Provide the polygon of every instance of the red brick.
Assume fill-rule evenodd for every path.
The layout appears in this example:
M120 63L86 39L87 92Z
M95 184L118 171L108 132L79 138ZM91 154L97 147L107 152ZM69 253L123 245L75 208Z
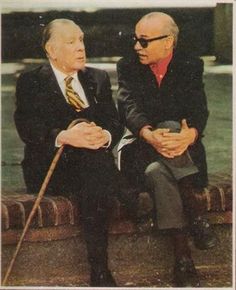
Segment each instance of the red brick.
M75 198L71 199L61 196L45 196L42 200L33 220L30 227L35 228L53 227L67 225L79 225L79 207ZM198 196L198 201L204 209L210 213L218 213L227 212L224 219L226 222L230 222L230 213L232 210L232 184L231 179L227 176L212 176L209 187L205 191ZM36 198L36 195L22 194L9 194L2 197L2 232L11 229L22 229L31 210ZM129 220L128 215L124 208L120 206L119 202L115 201L115 206L111 213L112 215L112 219L111 232L128 232L133 230Z
M55 219L55 226L67 224L74 224L74 216L73 207L71 203L71 201L66 198L61 196L56 196L58 197L47 197L48 200L53 204L53 208Z
M7 207L9 219L9 228L20 228L24 227L25 223L25 211L23 206L22 203L15 200L6 200L5 202L4 200L4 205Z

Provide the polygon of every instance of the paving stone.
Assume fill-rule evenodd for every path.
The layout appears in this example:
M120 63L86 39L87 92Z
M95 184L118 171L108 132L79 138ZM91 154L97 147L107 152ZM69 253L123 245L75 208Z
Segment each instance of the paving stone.
M89 269L86 258L86 249L82 232L79 236L63 240L33 243L25 242L19 254L9 280L9 285L14 286L50 286L79 287L88 286L89 280ZM160 233L158 230L151 232L114 235L110 233L109 242L109 247L110 267L120 287L172 287L173 251L169 237ZM232 287L232 225L215 225L214 230L218 236L219 242L215 248L201 251L195 248L190 238L189 242L196 267L199 273L203 287ZM2 251L2 271L4 273L15 248L15 245L4 245Z

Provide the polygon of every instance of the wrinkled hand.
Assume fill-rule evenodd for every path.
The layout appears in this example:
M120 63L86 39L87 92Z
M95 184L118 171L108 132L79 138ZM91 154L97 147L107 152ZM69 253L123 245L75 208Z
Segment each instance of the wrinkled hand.
M163 133L163 140L162 145L164 149L168 152L170 152L175 156L177 156L181 155L188 149L189 145L193 143L197 135L197 131L193 128L189 128L185 119L183 119L181 123L181 131L178 133L173 133L169 132Z
M167 129L157 129L153 131L151 131L148 129L144 128L144 131L143 128L140 132L140 134L146 141L148 143L153 147L155 148L155 150L164 156L168 158L174 158L174 156L170 150L167 151L165 147L163 146L163 142L165 141L164 137L164 133L167 133L171 130Z
M90 123L82 122L78 124L77 124L73 127L69 129L61 131L57 137L57 141L59 145L70 145L74 147L81 148L93 149L94 150L98 149L102 147L107 143L108 143L109 139L108 133L98 126L93 122Z
M189 145L193 143L196 137L197 133L196 129L192 128L189 128L185 119L183 119L181 125L181 131L178 133L172 133L171 134L170 129L157 129L153 131L148 130L146 129L142 131L141 132L144 139L155 148L155 150L161 154L165 157L169 158L173 158L177 156L182 155L187 149Z

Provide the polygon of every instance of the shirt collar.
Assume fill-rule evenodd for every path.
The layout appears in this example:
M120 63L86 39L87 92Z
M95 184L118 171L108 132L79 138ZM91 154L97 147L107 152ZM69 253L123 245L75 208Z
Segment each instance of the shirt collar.
M68 75L62 72L56 68L55 67L50 61L50 64L57 80L59 84L64 83L65 78L69 76ZM74 78L72 79L78 80L78 73L76 72L71 75L70 76Z
M152 70L156 70L156 69L160 70L164 70L167 69L168 66L173 56L173 52L171 52L166 58L162 59L156 63L150 65L150 67Z

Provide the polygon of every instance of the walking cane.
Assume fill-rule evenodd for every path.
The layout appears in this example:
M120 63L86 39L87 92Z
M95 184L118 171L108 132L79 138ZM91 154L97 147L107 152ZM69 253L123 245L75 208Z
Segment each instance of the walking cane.
M18 243L5 275L2 285L5 287L9 276L11 272L15 261L22 244L27 231L33 218L36 211L43 197L51 177L55 169L57 163L62 153L65 146L66 145L62 145L58 150L55 155L53 160L52 161L46 176L44 180L40 190L30 213L26 222L25 226L21 235ZM69 129L79 122L84 121L89 122L86 120L80 119L76 119L70 123L67 129Z

